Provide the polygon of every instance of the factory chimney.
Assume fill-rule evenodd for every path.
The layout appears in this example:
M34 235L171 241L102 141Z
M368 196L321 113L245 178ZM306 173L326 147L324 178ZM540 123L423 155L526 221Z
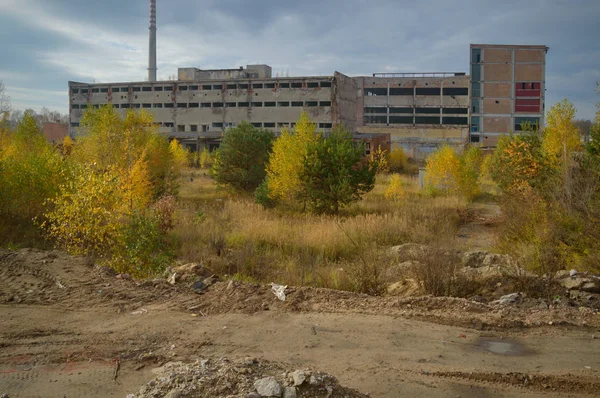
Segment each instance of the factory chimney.
M156 82L157 78L156 43L156 0L150 0L150 15L149 38L149 58L148 77L148 81L152 82Z

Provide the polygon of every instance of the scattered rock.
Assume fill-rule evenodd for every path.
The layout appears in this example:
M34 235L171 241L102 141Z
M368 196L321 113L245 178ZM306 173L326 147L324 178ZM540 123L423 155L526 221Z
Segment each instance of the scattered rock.
M429 246L420 244L412 243L407 243L392 247L389 249L391 254L398 257L401 262L418 259L426 255L429 251Z
M514 293L507 295L503 296L498 300L492 301L490 304L504 305L517 304L521 302L523 298L523 294L520 292L516 292L518 293Z
M597 278L591 277L586 277L582 274L578 273L574 275L561 280L560 284L567 289L572 290L579 290L590 293L600 293L600 282Z
M297 398L296 388L294 387L285 387L283 395L283 398Z
M180 398L181 396L181 392L178 390L171 390L166 396L165 394L165 398Z
M261 397L280 397L282 393L282 389L280 384L274 377L270 376L255 381L254 386Z
M294 384L294 386L299 386L303 384L306 379L306 375L304 371L300 370L295 370L297 371L292 372L292 376Z

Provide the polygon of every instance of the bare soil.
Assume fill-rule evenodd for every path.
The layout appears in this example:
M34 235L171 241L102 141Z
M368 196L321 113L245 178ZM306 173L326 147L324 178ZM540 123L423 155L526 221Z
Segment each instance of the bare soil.
M597 396L600 386L600 315L590 308L566 307L543 309L520 306L499 307L456 298L417 297L413 298L373 297L345 292L301 287L290 290L284 302L277 299L268 286L225 281L212 285L202 294L195 294L187 282L173 286L162 280L140 282L116 277L113 273L96 267L85 258L71 257L57 251L46 252L27 249L14 252L0 251L0 393L13 397L125 397L155 377L151 370L172 361L190 362L227 357L235 361L250 357L281 364L286 369L312 369L326 372L336 377L342 385L376 397L578 397Z

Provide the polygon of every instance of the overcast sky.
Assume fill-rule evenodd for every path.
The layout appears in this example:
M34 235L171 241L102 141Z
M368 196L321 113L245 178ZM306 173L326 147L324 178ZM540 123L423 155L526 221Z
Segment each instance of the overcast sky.
M331 75L336 70L349 75L369 75L374 72L396 72L469 71L469 43L546 45L550 47L547 57L547 107L566 97L576 104L579 118L593 118L596 102L600 99L595 92L596 82L600 80L600 0L454 0L409 1L399 0L158 0L158 79L165 79L176 73L177 67L230 68L253 63L265 63L273 66L273 73L300 75ZM68 109L67 81L86 82L141 81L147 78L149 0L0 0L0 81L4 82L15 109L32 108L38 110L43 106L66 113Z

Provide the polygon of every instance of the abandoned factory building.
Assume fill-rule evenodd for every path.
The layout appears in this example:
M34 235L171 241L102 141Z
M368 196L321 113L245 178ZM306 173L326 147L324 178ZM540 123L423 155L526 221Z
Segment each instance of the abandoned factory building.
M70 135L86 134L78 128L82 114L87 108L110 104L124 113L127 109L145 109L154 114L155 122L160 132L171 138L177 138L191 147L217 145L224 131L243 121L278 132L283 128L291 128L304 110L321 130L326 132L343 123L357 138L362 136L368 141L378 135L386 136L393 147L403 147L412 157L422 157L444 143L459 147L469 142L486 147L494 146L499 136L520 129L520 123L527 121L543 125L545 69L545 55L548 49L544 46L471 45L470 75L458 72L420 73L375 73L371 76L350 77L336 71L330 76L274 77L268 65L249 65L235 69L204 70L195 68L179 68L177 80L164 81L92 84L69 82L70 116Z

